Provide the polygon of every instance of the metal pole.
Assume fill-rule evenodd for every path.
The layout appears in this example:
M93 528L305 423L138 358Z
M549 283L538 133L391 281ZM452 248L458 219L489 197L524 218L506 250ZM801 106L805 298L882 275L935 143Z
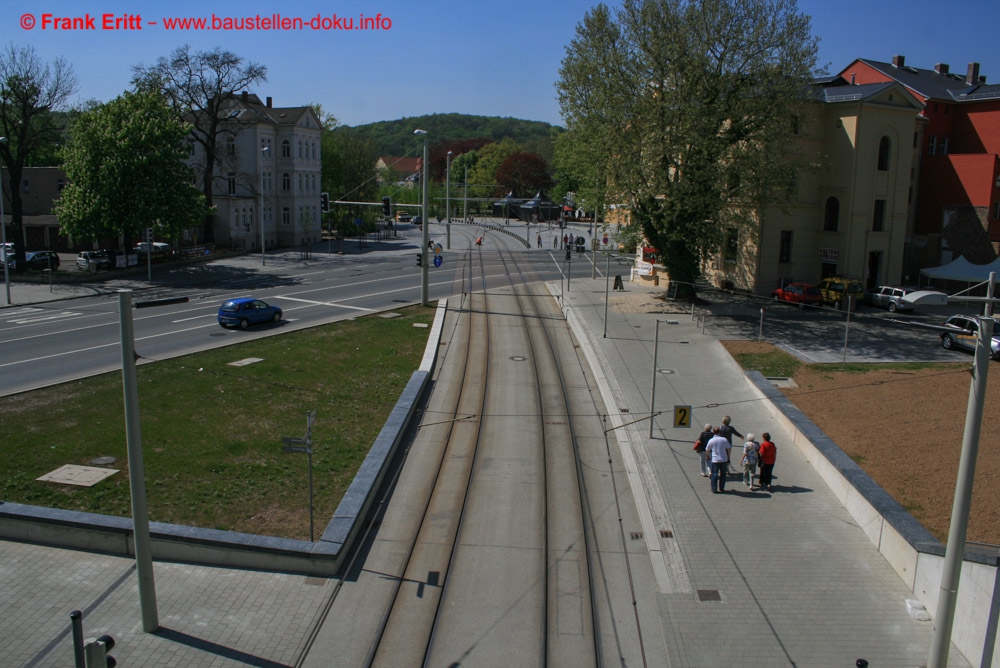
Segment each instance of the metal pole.
M148 283L152 284L151 271L151 260L152 240L151 236L147 232L146 236L147 250L147 257Z
M74 662L75 668L86 668L84 648L84 639L82 625L82 614L80 610L75 610L70 613L71 621L73 646L74 650Z
M610 253L606 257L606 289L605 300L604 323L604 327L603 338L607 338L608 305L609 301L610 273Z
M966 538L987 383L991 341L994 328L993 307L995 272L989 274L989 285L984 317L980 319L979 333L976 344L973 378L971 384L957 480L942 575L928 668L943 668L947 665Z
M848 302L847 317L845 325L845 334L842 364L842 368L846 366L846 359L848 343L849 327L853 296L848 296Z
M468 201L468 168L466 165L464 175L464 184L463 207L463 223L468 221L467 205Z
M257 158L258 166L261 182L261 193L260 199L261 203L260 207L261 209L259 218L260 220L261 246L261 254L262 266L266 266L265 251L266 245L263 212L263 182L262 159L262 153L267 150L267 146L258 152Z
M134 547L136 559L139 595L143 630L149 634L159 628L157 610L145 484L138 397L133 328L131 290L119 290L119 305L123 382L129 477L130 481Z
M762 334L764 319L764 310L762 307L760 310L760 323L759 328L758 341L762 341Z
M449 251L451 247L450 228L451 221L450 208L450 161L453 154L452 150L447 152L446 159L446 240L447 248Z
M428 266L429 224L427 199L428 201L428 153L427 132L419 129L413 133L423 135L423 168L421 177L422 183L422 200L421 215L422 219L421 280L421 306L428 306L428 291L429 281Z
M2 170L0 170L0 245L0 253L2 253L5 289L6 293L6 304L11 304L10 283L9 274L8 259L6 251L6 224L3 209L3 187ZM6 137L0 137L0 144L5 144L9 142Z
M654 345L654 351L651 375L650 421L649 428L649 438L653 439L653 428L655 404L655 384L657 369L659 333L660 320L656 320L655 324Z

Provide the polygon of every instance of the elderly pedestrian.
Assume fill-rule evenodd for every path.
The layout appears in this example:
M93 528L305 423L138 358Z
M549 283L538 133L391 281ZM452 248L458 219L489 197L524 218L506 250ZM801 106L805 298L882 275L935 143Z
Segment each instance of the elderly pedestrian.
M713 437L713 426L710 424L706 424L704 430L700 435L695 444L694 448L698 455L700 464L700 469L702 477L708 477L711 473L711 466L706 451L707 442Z
M771 436L767 431L762 434L762 439L759 450L760 473L759 480L759 488L763 490L772 491L772 480L773 470L776 460L776 446L771 440Z
M753 489L758 461L760 444L754 440L755 434L748 432L743 448L743 456L742 460L743 470L743 481L746 486Z
M706 453L711 459L711 487L713 493L724 493L730 458L731 445L727 439L721 435L721 429L717 426L713 431L713 436L706 445Z

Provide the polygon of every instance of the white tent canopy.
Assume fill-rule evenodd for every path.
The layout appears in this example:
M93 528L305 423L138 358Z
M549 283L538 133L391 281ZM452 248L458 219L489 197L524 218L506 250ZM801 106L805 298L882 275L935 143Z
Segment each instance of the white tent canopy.
M948 264L936 267L921 269L920 274L931 279L940 279L961 281L973 283L988 281L990 272L996 272L1000 276L1000 256L990 264L982 265L972 264L962 256L960 256Z

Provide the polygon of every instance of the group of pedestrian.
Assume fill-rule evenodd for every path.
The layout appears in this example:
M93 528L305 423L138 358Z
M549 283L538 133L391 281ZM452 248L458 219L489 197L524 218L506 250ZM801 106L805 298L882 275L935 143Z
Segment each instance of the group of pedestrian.
M694 445L694 450L698 453L701 476L710 478L712 493L724 493L731 464L734 460L732 437L736 436L744 440L740 462L743 483L752 491L761 490L772 491L772 476L776 458L776 447L768 432L762 432L762 441L756 441L754 433L748 433L745 437L732 425L730 416L725 416L721 425L715 427L711 424L707 424ZM757 476L759 466L759 479Z

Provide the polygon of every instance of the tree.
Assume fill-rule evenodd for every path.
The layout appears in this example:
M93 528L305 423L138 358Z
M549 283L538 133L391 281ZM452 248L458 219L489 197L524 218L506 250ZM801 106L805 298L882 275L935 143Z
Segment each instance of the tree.
M553 182L548 165L544 159L536 153L519 152L511 155L502 163L495 173L495 181L507 189L525 196L541 190L547 190L552 187Z
M598 164L606 180L607 200L627 203L646 237L655 247L673 282L692 291L703 259L720 247L726 227L755 231L755 217L767 205L787 198L796 167L786 150L793 136L794 116L806 97L816 61L817 41L811 36L809 18L799 12L794 0L626 0L614 16L604 4L589 11L566 50L557 85L562 113L583 157Z
M500 142L487 144L476 151L476 158L475 166L470 166L469 173L470 184L478 186L489 186L498 185L496 179L496 172L504 161L511 155L521 150L517 142L509 137ZM497 192L476 192L477 196L488 196L498 194Z
M133 84L137 90L153 90L163 93L176 114L190 123L190 137L203 148L204 164L200 165L203 192L208 212L204 219L203 237L207 242L214 239L213 185L216 169L223 157L219 148L220 136L237 134L242 126L238 118L232 118L232 101L236 93L267 80L265 66L250 62L244 63L243 58L217 47L210 51L191 52L190 47L186 45L177 49L168 58L160 57L154 66L146 67L141 65L133 67Z
M81 114L71 125L69 142L63 151L64 165L69 182L55 206L63 232L77 239L105 240L123 238L128 246L131 239L141 238L143 228L154 227L158 236L173 239L184 230L196 225L204 215L204 197L192 183L192 170L186 163L188 126L178 118L157 92L126 93L116 99Z
M0 179L0 187L6 188L10 205L10 235L8 239L14 243L18 270L24 267L23 199L20 184L23 178L23 169L59 140L59 130L52 113L65 104L76 88L76 81L70 65L59 57L50 65L44 64L31 47L18 47L11 44L0 53L0 135L7 139L6 143L0 142L0 158L7 169L8 180Z

